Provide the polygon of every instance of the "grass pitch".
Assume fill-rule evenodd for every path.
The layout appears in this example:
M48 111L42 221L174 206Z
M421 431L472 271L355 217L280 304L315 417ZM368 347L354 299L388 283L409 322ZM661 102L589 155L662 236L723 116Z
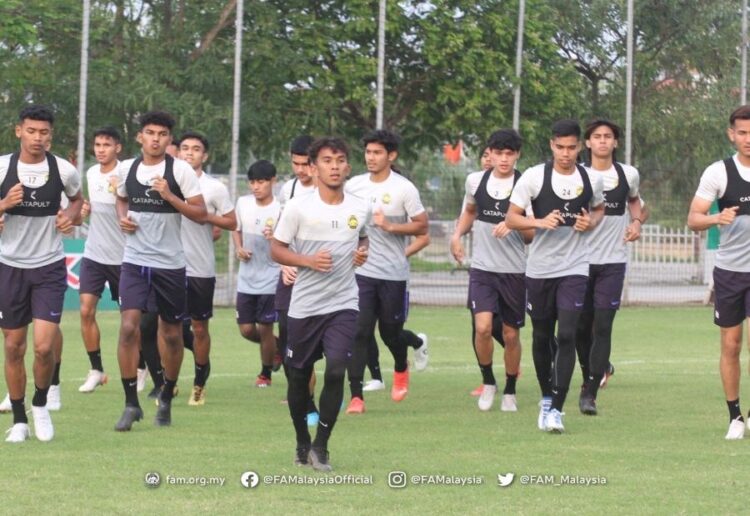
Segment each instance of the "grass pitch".
M322 475L292 466L295 440L286 405L281 403L287 386L282 374L275 375L273 387L263 390L251 386L260 367L257 346L240 339L231 310L219 310L212 324L212 368L205 407L188 407L186 398L192 383L192 355L187 351L170 429L153 427L154 405L141 396L146 416L129 434L112 431L124 404L115 355L118 313L100 313L104 364L111 382L90 395L76 392L88 369L75 311L66 313L63 320L62 412L52 414L57 434L52 442L0 443L1 470L5 495L0 512L23 514L38 511L65 514L99 513L142 514L158 511L178 514L279 512L383 514L449 513L681 513L742 512L746 505L741 496L747 480L750 441L726 442L723 438L728 422L718 371L718 329L712 324L710 308L624 308L616 319L612 354L617 373L599 397L600 416L587 418L577 411L577 392L581 374L576 371L566 410L565 435L548 435L536 429L538 391L530 351L530 323L521 336L525 347L518 389L519 413L501 413L497 404L490 413L481 413L468 393L482 381L469 342L470 327L466 309L414 307L407 327L430 334L430 365L424 373L413 373L410 394L401 404L392 403L386 390L366 396L367 412L362 416L341 415L330 443L331 461L338 475L364 476L372 485L322 485ZM225 485L173 485L167 478L223 477ZM264 476L302 475L304 484L264 484ZM409 485L403 489L390 488L387 479L390 471L405 471ZM455 482L463 478L483 481L477 485L413 485L414 476L427 483L441 480ZM244 471L256 471L261 483L254 489L243 488L239 480ZM381 359L389 388L392 362L386 349L381 347ZM159 472L161 487L147 488L143 479L147 472ZM516 474L512 485L499 488L497 475ZM499 346L495 356L497 381L504 379ZM595 480L598 486L563 482ZM11 415L2 415L3 424L10 427Z

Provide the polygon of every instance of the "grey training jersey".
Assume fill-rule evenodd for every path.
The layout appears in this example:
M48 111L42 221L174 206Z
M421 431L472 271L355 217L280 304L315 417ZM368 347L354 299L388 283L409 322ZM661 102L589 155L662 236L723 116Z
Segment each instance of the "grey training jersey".
M182 215L178 213L161 213L128 211L129 217L139 225L133 234L126 234L123 262L141 266L171 269L178 269L186 267L185 256L181 239L181 223ZM174 159L174 177L185 199L201 195L200 187L197 176L191 166L183 160ZM137 181L143 185L151 184L155 178L165 176L165 160L156 165L139 164L136 174ZM119 165L119 185L117 191L118 197L127 198L126 180L134 159L128 159Z
M213 225L209 223L199 224L183 216L181 226L181 238L184 249L186 261L186 273L188 277L205 278L215 278L215 258L213 236ZM198 178L199 183L206 207L209 215L225 215L231 212L234 208L227 188L221 181L203 172Z
M750 216L739 214L731 224L718 226L720 233L720 240L715 259L715 266L722 269L735 272L750 272ZM700 183L695 196L707 201L712 202L724 196L727 185L727 177L726 168L723 161L717 161L706 168L700 179ZM733 158L741 179L750 183L750 168L741 165L736 154Z
M286 204L274 236L280 242L294 246L299 254L313 255L322 250L328 250L332 256L333 266L331 271L323 273L301 266L292 293L288 316L294 319L326 314L348 309L358 310L358 290L353 259L360 238L365 236L371 210L367 201L351 194L346 194L341 204L329 205L321 200L318 191L306 196L292 199Z
M125 240L125 234L121 231L116 210L116 194L119 178L117 166L108 173L101 173L101 165L97 164L91 167L86 173L89 201L91 209L89 219L89 228L83 256L98 263L109 265L121 265L123 256Z
M626 263L628 258L627 246L624 238L626 230L630 222L630 212L626 205L624 215L605 215L599 225L587 234L587 238L590 254L589 259L591 264L601 264ZM588 167L589 177L599 176L602 178L603 194L606 198L606 193L617 188L619 179L613 165L609 170L601 171ZM634 198L639 197L639 174L637 169L629 165L621 164L629 187L628 198Z
M37 268L59 261L65 257L62 241L62 236L55 227L56 220L55 216L33 217L6 213L4 217L5 223L0 244L0 263L19 268ZM46 157L42 162L33 164L18 162L18 173L19 181L28 188L38 188L46 184L49 178L49 167ZM81 189L81 178L76 168L68 161L55 155L64 190L64 194L69 197L76 195ZM0 185L5 180L10 162L10 155L0 156Z
M504 238L498 238L492 235L495 224L476 219L473 224L471 267L489 272L500 273L524 273L526 266L525 245L519 231L513 231ZM509 198L513 189L514 175L504 178L498 178L491 174L487 183L487 193L491 198L499 201ZM485 171L480 171L468 175L465 184L465 204L477 205L475 195Z
M273 229L281 211L281 205L275 198L267 206L258 206L254 195L246 195L239 198L236 205L237 229L242 235L242 247L252 252L251 258L245 263L240 260L237 289L239 293L258 295L275 295L280 270L280 266L270 258L270 242L263 233L267 227Z
M381 183L372 182L369 173L355 176L346 183L346 191L370 202L372 212L382 210L388 220L394 223L405 223L415 216L422 214L425 210L421 202L418 190L410 181L392 170L387 179ZM389 233L377 227L371 221L367 229L370 246L368 261L356 271L358 275L393 281L407 281L409 276L409 266L405 251L409 240L408 236Z
M533 240L529 248L526 271L527 277L543 279L577 275L589 276L589 252L585 234L574 230L572 226L560 226L553 230L537 229ZM511 195L511 203L526 211L541 192L544 178L544 165L543 163L526 170L516 184ZM577 168L571 175L565 175L553 170L551 183L554 194L563 199L575 199L583 192L583 180ZM591 174L590 179L592 189L591 208L599 206L603 203L601 178Z

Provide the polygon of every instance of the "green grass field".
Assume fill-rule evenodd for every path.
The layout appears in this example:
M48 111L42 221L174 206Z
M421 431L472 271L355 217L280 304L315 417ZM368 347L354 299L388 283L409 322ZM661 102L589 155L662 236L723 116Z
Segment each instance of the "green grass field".
M523 374L518 384L519 413L480 413L468 392L482 381L470 346L467 312L461 309L415 307L411 310L409 327L430 334L430 365L425 372L413 374L409 397L396 405L384 391L369 394L365 416L341 416L329 445L336 474L372 475L373 485L263 485L248 490L240 485L240 475L249 469L263 475L299 474L319 478L319 474L292 466L294 436L286 406L280 403L286 392L283 375L276 376L273 387L262 391L251 386L259 368L258 347L240 339L230 310L220 310L212 323L214 343L206 406L187 407L187 393L192 382L192 358L188 352L179 384L182 390L173 407L173 427L159 429L152 424L155 407L142 399L147 418L125 434L111 430L122 410L123 398L115 356L117 313L101 314L104 363L111 382L90 395L76 392L89 366L78 333L77 313L67 312L64 318L65 347L62 374L63 411L52 415L57 434L51 443L0 444L4 497L0 512L26 514L30 512L147 514L152 513L303 513L413 514L422 513L720 513L744 512L750 442L725 442L727 415L718 374L718 329L712 325L710 308L624 308L616 319L613 359L618 371L599 398L600 416L584 417L577 411L578 370L566 409L566 435L548 435L536 429L538 391L530 351L530 327L524 330ZM395 469L409 474L481 476L485 483L474 486L409 485L403 489L388 488L387 474ZM606 485L521 485L521 475L580 475L606 478ZM166 477L218 476L226 479L224 486L176 486L163 483ZM161 487L145 488L144 475L152 470L162 475ZM511 472L517 476L511 487L498 487L497 475ZM386 371L392 363L387 352L381 355ZM2 415L4 425L10 427L11 415ZM495 367L500 381L503 368Z

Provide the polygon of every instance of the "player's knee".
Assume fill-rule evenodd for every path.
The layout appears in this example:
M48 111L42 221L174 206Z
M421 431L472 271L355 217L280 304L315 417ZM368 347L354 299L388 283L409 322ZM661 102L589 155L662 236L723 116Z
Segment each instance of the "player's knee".
M243 324L239 326L239 330L242 337L253 342L259 342L259 337L254 325L250 324Z
M559 328L557 336L558 344L561 348L571 347L575 345L575 335L576 331L575 328Z
M25 340L21 339L16 339L6 338L4 346L5 356L6 362L14 362L23 361L26 348Z
M310 373L308 370L299 368L292 367L288 367L288 380L291 385L298 386L302 386L306 389L310 378Z
M519 331L517 328L510 327L504 325L502 331L503 339L506 345L506 349L510 348L514 348L520 346Z
M132 320L128 319L121 320L120 331L121 340L129 341L134 339L137 335L140 330L140 326Z
M95 322L96 306L88 303L82 303L80 307L80 315L82 324L91 324Z
M493 329L491 321L487 322L483 321L475 321L475 327L476 337L482 339L488 339L492 337L492 333Z
M345 375L347 366L347 362L334 360L329 362L326 366L325 375L325 382L343 382Z
M192 326L193 335L196 340L205 340L209 338L208 328L207 324L198 323L194 323Z
M38 342L34 344L34 355L36 360L46 361L54 358L53 346L51 341L49 342Z

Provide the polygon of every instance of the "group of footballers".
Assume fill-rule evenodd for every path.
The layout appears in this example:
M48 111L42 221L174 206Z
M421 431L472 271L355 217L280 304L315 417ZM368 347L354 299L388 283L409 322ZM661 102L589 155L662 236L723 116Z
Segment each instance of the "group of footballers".
M22 442L31 436L25 406L26 371L24 365L28 324L34 324L34 392L31 411L36 438L47 442L55 436L49 410L60 410L59 378L62 337L59 327L67 281L61 237L89 216L89 230L81 270L81 332L92 367L79 391L90 392L106 382L95 310L107 283L122 312L117 354L126 403L114 430L127 431L144 416L139 397L149 368L155 381L156 425L168 427L185 347L193 351L195 372L189 405L205 404L211 342L209 330L216 276L213 244L223 229L231 232L240 267L237 291L237 322L241 336L259 344L262 368L254 385L270 387L273 372L283 366L288 385L287 401L296 437L295 464L329 472L328 441L343 403L345 379L348 374L351 395L346 414L365 413L364 391L385 388L379 369L375 328L394 359L391 399L402 402L410 387L408 348L413 348L413 369L423 371L429 358L427 336L404 329L408 308L409 257L429 243L427 215L416 187L394 167L399 148L399 136L381 129L362 138L367 173L350 178L349 147L341 138L297 137L290 147L294 176L275 198L276 167L262 159L247 169L249 193L232 203L225 185L203 171L210 142L199 132L187 132L174 141L174 118L159 110L142 115L137 136L142 154L120 163L121 137L112 127L96 131L93 143L97 164L86 173L89 200L83 201L80 176L72 164L49 153L55 115L45 106L23 108L15 128L21 149L0 159L0 213L4 218L0 246L0 323L5 339L6 409L14 414L6 442ZM578 406L584 415L597 415L597 392L614 370L609 362L613 322L620 303L627 260L627 243L638 239L647 213L639 193L639 171L614 159L621 129L610 120L596 119L583 130L574 119L555 122L550 139L551 160L520 173L516 168L523 140L515 130L496 130L486 143L487 167L467 177L464 204L451 240L451 253L460 264L466 259L461 237L473 230L468 299L472 320L472 340L483 383L477 390L479 410L490 411L498 390L493 370L493 338L503 346L506 377L500 410L517 412L515 388L520 371L521 346L519 335L527 311L532 321L532 354L541 394L538 429L563 433L563 410L578 355L583 377ZM716 321L722 328L722 375L730 412L729 440L743 437L745 425L739 407L739 353L744 316L750 315L743 225L750 203L750 108L744 106L731 115L729 134L739 154L706 170L690 212L690 226L700 230L719 223L723 233L715 274L717 298ZM326 358L319 404L315 406L315 361ZM712 200L719 199L721 213L708 216ZM364 373L369 364L374 379L365 386ZM314 440L307 427L317 427Z

